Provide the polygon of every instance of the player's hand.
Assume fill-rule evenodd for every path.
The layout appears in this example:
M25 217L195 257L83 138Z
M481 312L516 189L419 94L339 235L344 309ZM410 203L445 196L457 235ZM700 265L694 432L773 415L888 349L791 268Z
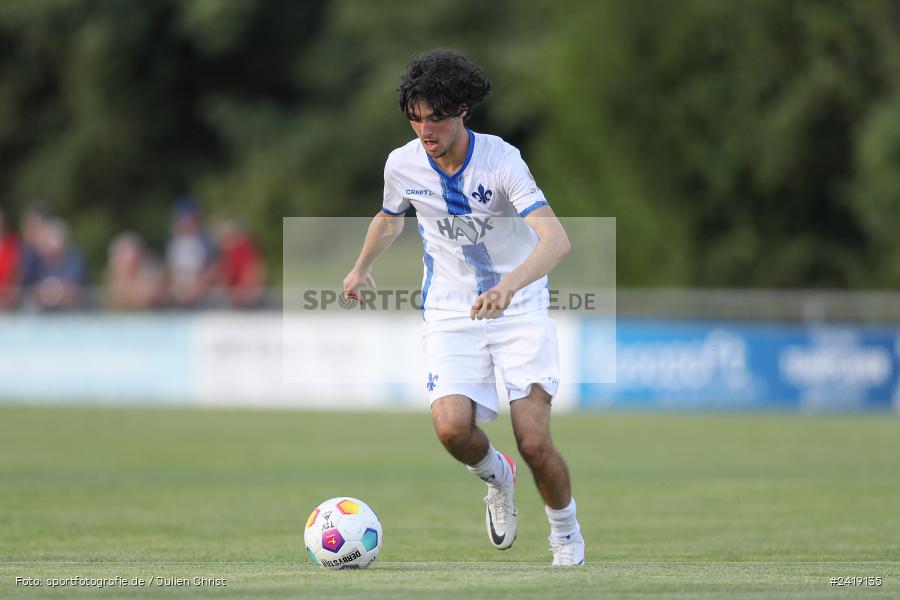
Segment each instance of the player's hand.
M344 279L342 284L344 296L347 299L360 300L359 291L364 286L374 289L376 288L375 282L369 270L363 271L354 268Z
M514 292L499 285L491 289L486 291L477 297L470 310L470 318L480 320L486 318L490 319L499 317L511 302Z

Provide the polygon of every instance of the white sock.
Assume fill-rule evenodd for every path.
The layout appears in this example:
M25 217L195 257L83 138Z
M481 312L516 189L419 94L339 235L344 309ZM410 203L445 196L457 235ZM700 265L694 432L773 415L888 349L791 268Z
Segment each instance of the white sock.
M477 476L490 486L500 487L506 485L510 482L512 474L508 463L502 456L493 446L489 444L489 448L485 457L478 463L467 467L468 470Z
M576 534L580 529L576 516L576 505L573 497L568 506L561 509L553 509L545 505L545 511L549 519L551 530L551 537L558 540L565 540Z

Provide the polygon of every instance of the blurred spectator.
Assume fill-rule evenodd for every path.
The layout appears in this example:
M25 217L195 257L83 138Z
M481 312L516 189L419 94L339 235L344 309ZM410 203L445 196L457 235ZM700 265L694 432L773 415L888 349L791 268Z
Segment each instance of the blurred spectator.
M17 236L7 228L2 211L0 211L0 310L8 310L14 308L18 302L18 289L20 245Z
M68 226L60 218L48 218L41 223L38 247L40 262L35 281L27 291L31 302L39 308L46 310L55 310L73 308L78 306L86 281L86 268L80 253L69 244Z
M238 308L259 308L263 302L266 268L262 256L256 243L235 219L224 219L215 229L220 254L219 271L219 281L231 306Z
M172 209L170 225L171 236L166 249L166 275L169 299L177 308L201 308L210 301L211 286L215 283L215 250L210 238L201 225L198 205L193 198L185 196L178 199Z
M40 245L41 241L43 226L49 215L42 203L31 203L25 210L22 216L21 226L22 242L20 256L20 283L25 293L37 282L41 267Z
M126 231L116 236L109 246L106 272L107 278L106 307L117 310L139 310L158 307L162 299L163 287L162 270L157 261L150 255L140 235L134 232Z

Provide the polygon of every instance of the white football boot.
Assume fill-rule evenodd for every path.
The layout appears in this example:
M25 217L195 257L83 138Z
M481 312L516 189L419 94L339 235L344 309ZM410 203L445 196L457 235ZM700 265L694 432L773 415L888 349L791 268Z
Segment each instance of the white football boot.
M580 527L572 534L561 539L557 539L552 537L548 538L550 545L550 549L553 554L553 560L552 565L557 566L580 566L584 565L585 557L585 542L580 532Z
M486 506L486 526L489 539L495 547L502 550L510 547L516 538L517 518L517 512L514 502L514 488L517 472L516 465L512 458L506 454L500 453L511 469L511 478L507 485L498 487L490 486L488 494L485 498Z

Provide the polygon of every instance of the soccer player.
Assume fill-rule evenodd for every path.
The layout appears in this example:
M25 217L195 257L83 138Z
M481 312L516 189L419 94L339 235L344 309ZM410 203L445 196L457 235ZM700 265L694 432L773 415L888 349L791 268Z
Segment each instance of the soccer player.
M372 263L401 233L407 208L414 206L424 247L422 296L424 349L429 372L426 383L436 434L448 452L487 484L486 526L490 542L498 549L510 548L516 536L517 514L513 496L517 465L509 455L497 451L477 423L495 419L500 409L493 369L498 368L509 394L511 419L519 453L530 468L550 522L550 541L554 565L582 565L585 545L578 524L567 465L552 442L549 425L552 399L558 388L558 351L555 322L548 316L549 296L547 275L571 249L567 235L516 149L498 137L470 131L464 123L476 105L490 92L490 84L479 67L455 50L437 50L411 58L399 87L399 106L408 119L417 138L390 153L385 166L383 207L371 222L357 263L342 283L345 296L357 298L363 285L373 287Z

